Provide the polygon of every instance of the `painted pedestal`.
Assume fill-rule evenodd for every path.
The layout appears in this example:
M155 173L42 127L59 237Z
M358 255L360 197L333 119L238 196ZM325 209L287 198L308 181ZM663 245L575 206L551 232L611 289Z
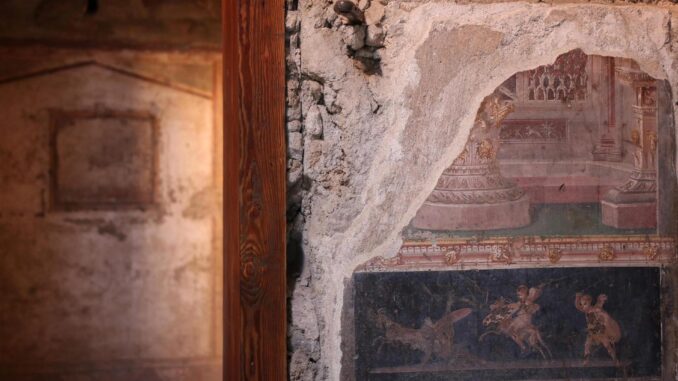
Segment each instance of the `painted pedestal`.
M514 110L512 103L501 99L500 95L494 94L485 99L478 114L468 142L464 150L444 172L433 191L412 221L412 225L417 228L435 230L483 230L522 227L530 224L529 206L529 197L512 182L501 175L496 157L499 146L499 127L504 118Z
M657 114L657 94L656 81L645 73L621 66L617 71L621 80L631 84L635 91L637 103L633 106L634 118L637 126L632 130L628 143L634 146L631 150L634 158L634 170L630 177L624 184L609 191L601 200L603 224L617 228L651 228L656 227L656 190Z

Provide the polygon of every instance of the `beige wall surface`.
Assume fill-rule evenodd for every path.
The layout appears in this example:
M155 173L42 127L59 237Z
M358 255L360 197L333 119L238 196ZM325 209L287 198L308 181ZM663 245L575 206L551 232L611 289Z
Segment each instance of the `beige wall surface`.
M220 378L221 334L221 181L220 66L218 54L170 54L134 52L62 51L4 49L0 63L0 105L3 115L0 121L0 181L0 379L33 379L36 373L58 380L215 380Z

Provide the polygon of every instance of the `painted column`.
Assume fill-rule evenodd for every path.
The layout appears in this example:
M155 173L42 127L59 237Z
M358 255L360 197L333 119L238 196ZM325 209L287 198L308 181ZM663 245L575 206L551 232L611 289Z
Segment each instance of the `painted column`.
M604 71L601 76L603 78L607 88L606 105L606 122L600 126L599 142L595 147L593 153L594 160L599 161L607 161L618 162L622 160L622 152L621 141L619 137L619 129L616 123L617 110L616 109L616 90L617 83L615 74L616 70L615 59L612 57L599 58L605 60Z
M656 80L641 71L621 66L617 71L618 77L623 81L630 84L635 94L635 104L632 106L635 126L631 129L630 136L624 138L629 147L628 152L632 155L634 162L634 169L628 180L623 184L608 192L601 201L602 207L603 224L619 228L649 228L656 227L656 198L657 188L656 184L657 174L657 87Z
M499 94L493 94L485 99L476 118L474 126L464 150L443 173L435 188L411 223L415 228L438 230L479 230L509 228L525 226L530 223L529 206L529 197L512 182L502 176L499 169L497 158L497 152L499 148L499 135L501 123L515 108L510 101L503 100Z

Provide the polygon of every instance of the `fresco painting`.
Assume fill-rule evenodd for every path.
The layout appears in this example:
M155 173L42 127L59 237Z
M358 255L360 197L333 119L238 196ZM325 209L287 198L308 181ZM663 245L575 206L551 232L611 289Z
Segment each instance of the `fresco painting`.
M589 55L578 49L559 56L553 64L514 74L482 101L465 146L446 170L402 234L404 242L394 257L375 256L358 267L354 276L355 380L660 380L662 346L660 277L665 265L676 262L675 147L670 86L647 75L633 60Z
M616 378L651 380L661 377L660 268L625 267L621 268L581 268L513 269L419 272L361 272L354 275L355 289L356 344L359 354L356 361L356 380L487 380L603 379Z
M658 177L674 178L673 172L658 167L658 157L671 154L659 148L658 139L671 139L672 119L659 114L664 104L670 104L670 95L661 96L664 84L645 74L633 60L587 55L578 49L557 57L554 64L513 75L482 102L464 149L443 173L437 184L404 233L406 239L419 239L428 235L497 235L551 234L564 235L611 234L666 234L675 228L659 211L667 208L657 196ZM586 221L571 227L561 219L540 211L544 209L567 214L566 219Z

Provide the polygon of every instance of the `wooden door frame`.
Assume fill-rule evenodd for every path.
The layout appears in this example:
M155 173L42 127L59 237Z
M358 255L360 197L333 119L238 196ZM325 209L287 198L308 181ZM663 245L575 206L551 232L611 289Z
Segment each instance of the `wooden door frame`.
M285 2L281 0L258 1L252 0L223 0L222 4L223 14L224 94L224 380L285 380L287 376L286 315L286 156L285 133Z

